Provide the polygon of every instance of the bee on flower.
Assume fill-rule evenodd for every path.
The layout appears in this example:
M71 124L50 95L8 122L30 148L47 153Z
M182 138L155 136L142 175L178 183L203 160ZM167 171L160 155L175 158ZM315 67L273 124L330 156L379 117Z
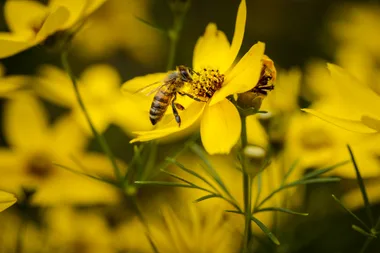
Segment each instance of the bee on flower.
M241 131L241 121L239 113L236 107L227 97L231 95L246 92L256 88L255 93L258 89L264 93L274 88L270 81L275 79L275 70L272 61L264 55L265 43L259 42L253 46L235 65L234 63L241 46L244 34L246 18L246 2L243 0L239 5L234 34L231 45L225 34L217 28L216 24L210 23L206 28L205 34L199 38L194 48L193 63L190 85L184 85L181 92L195 95L178 98L180 104L186 109L181 112L181 127L178 127L177 117L174 118L170 115L165 115L155 129L148 131L136 131L137 136L131 142L146 141L162 138L185 130L200 122L200 128L202 143L208 153L213 154L229 153L239 139ZM122 90L127 93L134 92L150 83L149 80L164 80L166 73L158 73L132 79L123 85ZM269 65L264 65L263 73L263 65L267 61Z

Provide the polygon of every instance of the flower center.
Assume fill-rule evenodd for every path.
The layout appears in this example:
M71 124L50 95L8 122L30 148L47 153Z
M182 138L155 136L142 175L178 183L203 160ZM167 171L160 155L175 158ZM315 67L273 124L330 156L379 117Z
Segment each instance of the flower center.
M206 68L204 68L199 71L192 73L191 92L194 96L203 101L207 101L213 96L215 92L221 88L223 84L225 76L219 72L219 70L210 69Z
M54 169L54 168L51 161L48 157L47 155L41 154L37 154L33 156L32 156L27 164L26 173L29 175L33 176L33 177L42 179L46 178L50 175L51 175Z

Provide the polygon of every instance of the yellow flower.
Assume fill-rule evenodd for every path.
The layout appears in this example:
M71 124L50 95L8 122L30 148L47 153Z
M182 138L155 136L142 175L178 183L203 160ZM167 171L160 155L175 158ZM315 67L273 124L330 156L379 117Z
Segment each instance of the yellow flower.
M314 104L314 109L302 109L305 111L342 128L356 132L363 133L378 133L380 130L380 111L377 109L380 108L380 96L364 83L360 83L357 79L338 66L332 64L328 64L328 68L330 72L332 82L332 85L328 87L328 96L324 99L323 97Z
M236 252L241 242L236 237L238 234L232 230L230 222L224 215L224 210L220 209L216 209L210 210L206 213L200 210L194 203L184 201L178 203L179 209L168 205L162 205L160 209L160 217L148 217L148 225L151 239L159 252L176 253L174 252L193 253L198 253L214 252L227 253ZM138 220L133 220L122 225L118 230L116 234L118 249L135 252L154 252L146 236L148 235L146 230Z
M122 96L119 87L121 82L119 74L112 66L104 64L98 64L89 67L82 73L78 81L79 88L83 101L96 129L100 132L105 131L110 124L113 123L121 127L128 133L138 129L151 129L150 123L144 111L139 106L138 98L132 95ZM55 67L46 65L41 67L34 88L41 96L64 107L71 108L73 116L76 120L87 133L91 135L91 130L77 101L71 80L65 72Z
M105 59L123 50L128 55L145 64L156 66L156 63L161 61L165 50L161 50L164 37L155 29L147 25L136 18L138 17L150 20L151 12L150 10L154 2L147 0L132 1L118 0L107 1L107 2L90 17L87 24L74 39L73 46L74 54L81 58L100 58Z
M293 116L289 123L289 129L286 135L286 140L285 147L286 157L291 160L299 160L299 166L303 169L317 168L330 166L341 162L351 160L346 146L348 143L352 148L362 173L362 177L371 177L380 175L379 167L380 163L377 157L380 150L377 144L380 139L380 135L375 136L366 134L360 134L340 128L311 115L299 113ZM332 171L333 174L355 179L356 174L350 163L337 168Z
M29 80L30 82L30 78L23 76L16 75L6 76L5 74L5 70L4 66L0 63L0 97L9 97L16 93L18 91L25 87L28 82Z
M3 191L0 190L0 212L4 211L6 209L14 204L17 200L13 194Z
M2 32L0 35L0 58L8 57L18 53L36 45L42 42L52 35L75 27L81 24L84 19L107 0L50 0L48 5L46 6L37 1L15 0L9 0L5 3L4 10L4 16L9 28L10 32Z
M119 196L117 191L112 186L68 171L53 164L55 162L86 173L112 178L112 169L107 158L99 154L93 153L85 153L86 138L81 130L71 118L63 116L56 120L54 124L50 126L44 109L37 99L29 94L20 93L6 104L3 121L5 137L10 148L0 148L0 175L0 188L16 193L20 193L21 187L36 189L31 199L32 203L46 205L61 203L101 203L116 202Z
M200 121L200 128L202 143L209 154L225 153L229 153L232 147L236 144L239 139L241 130L241 121L237 108L226 97L232 94L242 93L252 89L258 82L262 67L262 59L264 56L264 43L260 42L252 46L250 50L244 55L237 64L233 65L241 46L244 34L246 18L246 5L245 0L242 0L239 6L236 22L235 31L231 45L226 36L222 31L218 30L216 24L210 23L206 28L205 34L199 38L195 46L193 58L193 69L197 74L193 74L193 82L201 88L212 94L212 98L207 103L201 102L196 102L189 99L183 103L185 109L181 114L182 122L180 128L172 115L168 114L153 131L140 131L135 133L139 136L131 141L146 141L161 138L184 130ZM131 91L131 89L137 89L149 83L144 78L140 78L141 84L137 87L132 87L129 82L125 83L122 88L126 91Z

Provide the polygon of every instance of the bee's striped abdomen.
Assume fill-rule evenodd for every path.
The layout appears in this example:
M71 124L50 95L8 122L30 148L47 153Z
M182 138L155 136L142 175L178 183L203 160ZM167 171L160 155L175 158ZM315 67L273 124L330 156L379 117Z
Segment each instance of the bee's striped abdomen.
M150 120L152 124L153 125L154 125L161 120L166 111L173 96L173 93L172 93L165 89L160 89L156 94L151 105L150 112Z

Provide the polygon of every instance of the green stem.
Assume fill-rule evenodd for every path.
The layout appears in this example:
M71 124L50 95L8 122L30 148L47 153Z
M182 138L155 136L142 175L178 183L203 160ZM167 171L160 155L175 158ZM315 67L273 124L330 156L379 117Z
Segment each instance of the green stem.
M242 154L242 161L241 159L243 182L243 189L244 207L245 225L243 245L243 253L249 253L249 246L252 238L251 221L251 205L252 207L251 200L251 181L252 179L250 175L247 171L247 161L243 151ZM246 147L248 143L247 139L246 116L241 113L241 122L242 126L241 137L242 151Z
M80 107L89 125L94 136L97 140L102 149L108 157L114 170L114 172L115 176L119 183L123 182L122 181L122 177L121 172L118 166L115 158L112 152L103 135L102 135L96 130L88 112L85 106L82 98L79 91L78 84L71 69L68 59L68 52L64 50L61 54L61 61L65 71L66 71L70 78L72 82L77 100Z
M185 17L190 5L188 1L188 3L184 3L178 2L180 3L173 3L171 6L172 11L174 15L173 25L172 27L168 32L168 37L170 42L169 45L169 50L168 61L166 69L167 71L175 69L174 68L175 58L177 50L179 37L183 28Z

